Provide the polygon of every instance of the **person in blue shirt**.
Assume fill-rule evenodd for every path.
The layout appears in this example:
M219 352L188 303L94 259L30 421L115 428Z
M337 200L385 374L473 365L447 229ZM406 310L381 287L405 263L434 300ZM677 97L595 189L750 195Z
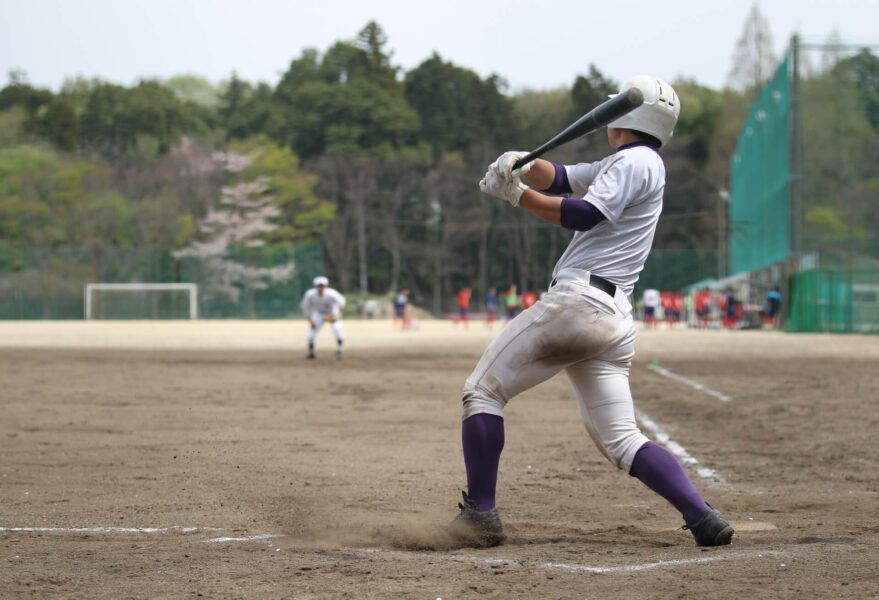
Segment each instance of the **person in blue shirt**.
M764 316L764 325L768 328L776 329L778 326L781 309L782 297L779 285L777 285L766 294Z

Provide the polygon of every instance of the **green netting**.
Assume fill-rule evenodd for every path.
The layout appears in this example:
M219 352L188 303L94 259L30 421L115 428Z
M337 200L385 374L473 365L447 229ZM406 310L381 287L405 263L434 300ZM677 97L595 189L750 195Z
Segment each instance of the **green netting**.
M84 317L84 287L88 283L195 283L199 291L199 316L206 318L281 318L298 313L302 294L310 287L312 278L323 271L323 247L315 245L279 245L232 249L222 258L176 257L173 249L163 248L76 247L40 248L0 245L0 319L80 319ZM188 300L184 294L174 292L102 293L99 317L125 319L188 318Z
M873 333L879 332L879 270L837 270L817 269L799 273L791 277L791 301L788 331L797 332Z
M790 158L789 154L790 108L789 61L785 59L752 106L731 164L730 274L759 269L786 258L790 253Z

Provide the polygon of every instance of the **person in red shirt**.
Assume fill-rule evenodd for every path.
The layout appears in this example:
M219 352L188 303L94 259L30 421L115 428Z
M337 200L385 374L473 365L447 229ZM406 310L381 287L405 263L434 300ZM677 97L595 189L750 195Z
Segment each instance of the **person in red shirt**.
M696 292L694 301L696 314L699 327L706 329L709 327L710 308L711 308L712 295L710 290L706 288Z
M469 312L469 306L471 294L471 289L468 287L458 291L458 300L457 300L459 312L457 323L463 323L465 328L468 328L469 324L468 314Z
M672 302L674 325L680 322L682 318L684 309L684 298L682 293L678 292L672 294Z
M523 310L527 309L533 305L537 302L537 297L535 293L531 291L524 291L521 298L521 303Z
M661 305L663 310L664 318L669 327L672 327L674 322L673 293L664 290L661 294Z

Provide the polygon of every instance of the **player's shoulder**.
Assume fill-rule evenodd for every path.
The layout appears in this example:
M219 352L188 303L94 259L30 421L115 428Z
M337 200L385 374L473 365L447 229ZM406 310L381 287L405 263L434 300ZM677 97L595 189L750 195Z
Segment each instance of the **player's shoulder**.
M633 169L648 169L655 168L664 164L658 150L646 144L639 144L622 148L612 155L613 163Z

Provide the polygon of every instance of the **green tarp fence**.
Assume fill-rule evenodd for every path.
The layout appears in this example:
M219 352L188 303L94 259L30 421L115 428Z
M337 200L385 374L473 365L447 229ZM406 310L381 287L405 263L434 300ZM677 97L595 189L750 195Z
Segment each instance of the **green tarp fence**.
M815 269L793 275L790 280L791 302L787 331L794 332L863 333L879 333L879 271L874 269L864 270L841 270Z
M789 150L790 128L790 92L789 61L785 58L772 78L763 88L758 98L751 107L731 163L730 256L729 272L733 274L760 269L787 258L790 253L790 204L789 191L791 174Z

